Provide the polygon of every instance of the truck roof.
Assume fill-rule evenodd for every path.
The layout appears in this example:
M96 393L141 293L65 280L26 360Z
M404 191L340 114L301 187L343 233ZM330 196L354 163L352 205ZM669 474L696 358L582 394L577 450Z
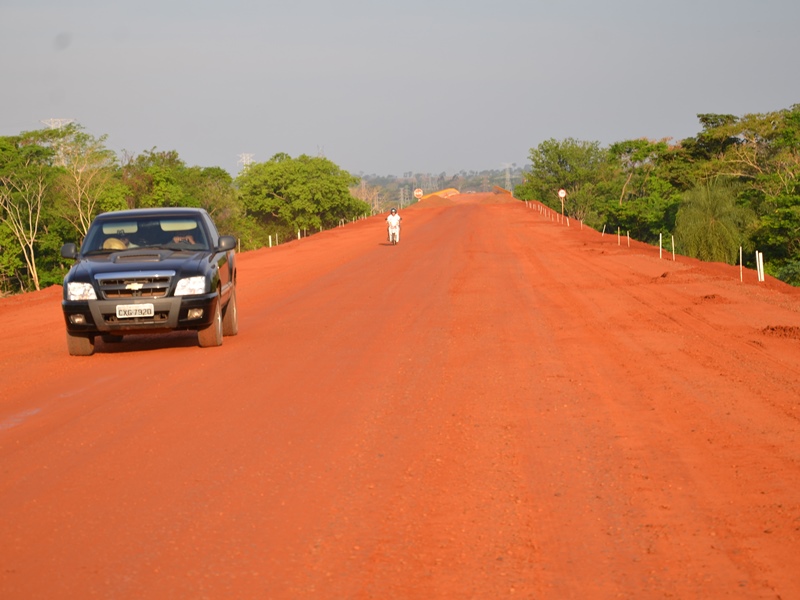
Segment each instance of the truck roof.
M105 218L124 218L128 217L132 218L150 215L173 215L177 216L186 215L195 215L207 213L206 209L193 207L160 207L156 208L146 208L130 209L118 211L112 211L99 214L96 218L100 219Z

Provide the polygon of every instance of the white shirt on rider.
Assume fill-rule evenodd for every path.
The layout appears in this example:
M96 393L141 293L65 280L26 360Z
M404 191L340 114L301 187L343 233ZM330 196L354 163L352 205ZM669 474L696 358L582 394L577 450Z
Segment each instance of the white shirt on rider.
M395 235L395 241L399 243L400 237L400 223L401 219L400 215L396 212L389 214L386 219L387 223L387 232L389 241L391 241L391 233L393 228L396 228Z

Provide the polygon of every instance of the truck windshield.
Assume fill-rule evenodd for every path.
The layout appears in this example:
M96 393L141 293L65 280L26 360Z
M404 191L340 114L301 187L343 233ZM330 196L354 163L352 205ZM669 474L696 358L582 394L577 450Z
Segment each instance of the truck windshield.
M206 236L198 220L192 217L144 217L136 220L99 220L94 223L87 235L82 248L82 252L110 252L141 248L167 248L175 250L205 250L209 248Z

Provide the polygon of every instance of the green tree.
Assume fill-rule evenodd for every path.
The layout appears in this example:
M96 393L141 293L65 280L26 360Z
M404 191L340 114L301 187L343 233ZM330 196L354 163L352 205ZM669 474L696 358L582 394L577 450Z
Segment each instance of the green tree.
M284 232L309 229L314 230L335 226L343 219L347 220L371 212L368 204L353 197L348 190L360 181L358 177L351 175L324 157L311 157L303 154L295 159L284 153L278 153L267 162L251 164L240 174L236 181L243 204L248 213L264 225L282 228Z
M116 199L123 190L127 192L126 203L129 208L146 207L177 206L199 207L206 209L221 229L225 229L238 218L240 206L230 173L219 167L211 167L187 166L175 151L162 152L153 149L136 156L128 156L120 171L118 190L108 197Z
M537 200L557 210L561 211L561 202L558 196L558 190L563 188L567 193L565 213L582 221L592 212L594 205L602 199L608 174L608 150L601 148L599 142L586 142L569 138L562 141L551 139L544 141L536 148L530 150L531 171L526 174L524 183L514 190L518 198Z
M0 297L8 293L12 293L24 287L27 273L25 269L25 264L22 258L19 242L6 222L0 222Z
M241 214L241 207L230 173L219 167L191 167L184 170L182 179L187 193L187 201L192 203L191 205L203 208L211 215L220 230L230 232L234 231L234 226Z
M662 169L663 157L670 155L672 151L666 140L654 141L642 139L619 142L611 145L609 149L609 159L614 168L615 176L614 186L619 190L616 206L608 199L604 210L607 223L614 231L618 228L631 234L636 239L651 242L657 241L659 233L673 230L675 213L681 198L681 192L668 179L670 175Z
M703 135L718 141L719 152L704 167L706 176L713 177L719 174L742 182L742 197L758 217L760 221L749 229L749 244L764 252L769 258L766 266L771 273L786 281L797 282L797 273L800 269L800 243L798 239L798 215L800 207L800 104L787 109L761 114L747 114L740 118L725 118L709 124Z
M59 193L57 203L60 215L72 224L80 238L84 237L92 220L97 213L107 187L113 184L113 178L117 161L115 153L104 146L107 135L96 138L86 133L80 125L70 124L55 132L54 148L58 158L58 165L62 167L54 185Z
M744 232L753 218L751 211L737 204L737 193L740 187L729 180L720 179L701 184L685 193L684 198L676 217L675 237L679 248L687 254L705 261L726 262L734 265L738 256L738 251L744 240Z
M800 285L800 195L780 195L774 201L775 206L770 212L762 216L756 230L753 234L754 245L768 257L767 265L771 273L783 280L795 285Z
M154 148L139 155L133 156L128 156L122 168L121 181L129 191L126 201L129 208L142 208L184 206L193 206L191 199L184 184L186 165L176 151L158 151Z
M611 145L609 149L609 158L612 162L616 162L625 179L619 198L620 207L626 199L644 195L643 191L646 187L648 179L656 168L658 159L667 149L667 144L665 140L654 142L643 138L639 139L620 142Z
M616 231L618 227L622 232L628 232L635 239L655 244L659 238L659 234L673 230L677 211L682 197L682 193L665 180L657 176L649 176L646 187L640 195L630 198L621 206L615 201L609 200L605 208L605 217L610 229Z
M708 134L721 139L732 140L728 143L716 162L718 172L726 176L739 178L748 181L750 186L768 198L772 198L792 192L800 177L800 105L795 105L791 109L776 111L764 114L748 114L738 119L727 122Z
M19 136L0 138L0 220L12 234L18 245L27 269L27 275L36 290L40 289L39 275L36 262L36 248L40 230L43 207L55 174L55 170L52 165L54 151L51 145L53 134L49 129L20 134Z

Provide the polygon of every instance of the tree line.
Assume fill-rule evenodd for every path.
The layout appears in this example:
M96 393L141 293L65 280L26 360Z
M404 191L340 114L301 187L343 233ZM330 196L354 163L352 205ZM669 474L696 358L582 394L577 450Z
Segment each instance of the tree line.
M698 114L701 130L696 136L673 143L668 140L633 139L602 147L599 142L549 139L530 151L531 169L514 192L519 199L540 201L557 211L563 210L558 191L563 188L567 193L563 207L566 215L599 229L627 232L636 239L655 244L661 234L675 235L676 252L703 260L736 264L741 248L748 266L755 266L755 251L763 252L768 273L792 285L800 285L800 103L784 110L738 117L730 114Z
M530 150L530 164L523 169L512 164L501 170L438 175L405 173L403 177L353 176L324 157L277 155L265 162L248 164L235 178L220 167L188 166L175 151L150 150L134 156L123 152L121 157L106 147L106 136L92 137L79 123L0 137L0 295L60 284L68 266L59 254L64 242L81 242L93 217L100 212L143 207L189 206L206 208L223 232L237 236L244 251L296 238L298 232L311 233L413 201L412 188L451 188L476 192L488 186L513 187L516 198L541 201L556 210L562 210L558 189L566 190L564 213L597 229L620 230L641 241L657 244L660 234L673 234L679 253L709 261L737 262L741 246L748 266L754 266L756 249L764 254L768 273L793 285L800 285L800 105L759 115L699 114L701 132L682 141L633 139L602 147L599 142L549 139Z
M262 163L251 163L235 178L222 168L188 166L175 151L148 150L138 155L123 154L121 158L106 147L106 136L92 137L79 123L0 137L0 295L36 290L61 282L70 265L59 255L64 242L81 242L94 216L105 211L139 208L182 206L206 208L222 233L238 236L243 251L295 239L299 232L308 233L334 227L370 213L370 205L350 193L361 181L325 158L303 155L293 158L283 152Z

